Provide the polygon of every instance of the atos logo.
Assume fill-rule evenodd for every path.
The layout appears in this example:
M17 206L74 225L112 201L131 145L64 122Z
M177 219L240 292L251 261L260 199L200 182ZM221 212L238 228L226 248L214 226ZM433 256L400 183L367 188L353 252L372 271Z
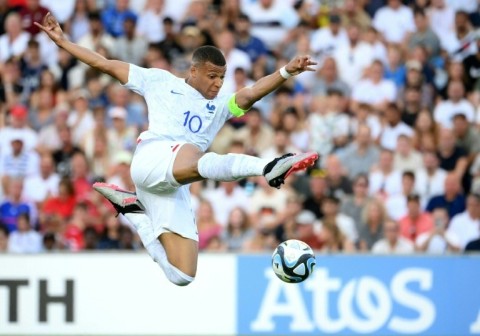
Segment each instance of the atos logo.
M277 331L276 321L280 317L289 317L289 331L296 333L310 333L318 330L324 333L339 333L347 331L364 334L371 334L383 329L395 333L408 333L419 334L429 329L434 322L437 314L435 305L430 298L425 295L432 289L433 281L432 270L420 268L407 268L399 271L393 275L389 285L375 277L366 275L351 279L345 282L340 278L330 276L327 268L318 268L306 283L304 290L311 293L312 310L307 308L305 293L302 293L301 287L280 282L268 268L265 272L268 282L256 316L250 325L250 330L255 333ZM408 316L398 315L394 306L400 306L414 312Z

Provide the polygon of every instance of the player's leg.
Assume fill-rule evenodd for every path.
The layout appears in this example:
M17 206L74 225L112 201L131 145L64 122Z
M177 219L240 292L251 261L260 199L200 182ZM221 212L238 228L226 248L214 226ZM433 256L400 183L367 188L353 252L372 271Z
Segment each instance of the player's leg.
M281 157L270 160L262 159L257 157L241 154L231 154L221 155L214 153L208 153L204 154L197 146L190 144L183 144L178 150L173 166L172 176L179 184L185 184L204 179L210 179L220 181L230 181L252 176L259 176L264 175L270 186L279 188L284 183L284 179L292 173L296 171L303 170L313 165L318 158L318 154L314 152L298 154L287 154Z

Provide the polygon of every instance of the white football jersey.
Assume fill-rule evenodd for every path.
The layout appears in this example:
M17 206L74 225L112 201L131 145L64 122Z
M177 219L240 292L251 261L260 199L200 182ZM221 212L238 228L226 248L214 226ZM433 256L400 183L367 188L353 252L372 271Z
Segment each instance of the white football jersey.
M128 81L124 86L143 96L147 104L148 112L149 128L138 137L143 140L157 138L169 141L175 141L191 143L196 145L203 151L207 150L217 133L228 119L233 117L228 108L228 102L232 95L220 95L211 100L204 98L201 93L185 82L185 79L177 77L167 71L153 68L149 69L143 68L130 64Z

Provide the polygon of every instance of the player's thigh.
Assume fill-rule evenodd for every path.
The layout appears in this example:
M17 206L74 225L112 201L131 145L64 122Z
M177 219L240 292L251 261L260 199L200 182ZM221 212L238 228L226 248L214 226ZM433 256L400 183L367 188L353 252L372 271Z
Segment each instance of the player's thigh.
M195 278L197 268L198 250L198 242L188 238L183 237L173 232L165 232L160 235L159 239L167 254L168 261L174 266L184 273Z
M204 153L195 145L188 143L184 143L178 151L173 164L173 176L178 183L182 184L186 184L201 180L203 179L198 172L198 160L202 157Z

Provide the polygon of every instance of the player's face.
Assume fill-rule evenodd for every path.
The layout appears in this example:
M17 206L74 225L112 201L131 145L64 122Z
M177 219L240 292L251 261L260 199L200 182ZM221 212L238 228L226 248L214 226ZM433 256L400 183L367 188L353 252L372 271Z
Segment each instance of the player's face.
M192 67L192 77L194 81L194 86L205 98L210 99L215 98L218 94L223 84L224 79L226 70L226 66L218 66L208 62L202 65Z

